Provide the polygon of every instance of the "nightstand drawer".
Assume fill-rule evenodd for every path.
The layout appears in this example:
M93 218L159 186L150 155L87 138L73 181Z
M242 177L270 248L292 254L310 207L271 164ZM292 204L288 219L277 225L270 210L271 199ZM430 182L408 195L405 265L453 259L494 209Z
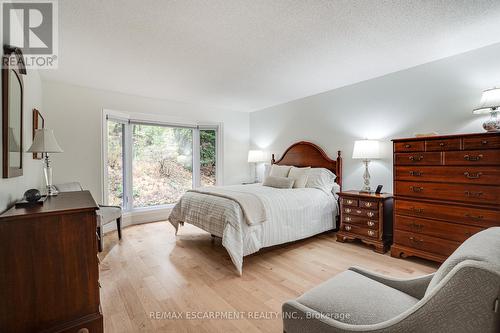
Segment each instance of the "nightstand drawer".
M464 137L463 140L463 148L464 150L471 149L500 149L500 136L493 136L489 137L469 137L471 138Z
M376 201L361 199L359 201L359 207L376 210L378 210L378 202Z
M342 212L349 214L363 217L368 218L377 219L379 215L379 212L375 210L366 209L350 207L344 207Z
M348 215L343 215L342 220L342 222L346 223L359 225L362 226L373 229L378 229L379 227L379 222L376 220L368 219L364 217Z
M473 151L469 151L447 152L444 153L444 164L447 165L500 165L500 150L477 150Z
M378 238L378 231L362 227L357 225L351 224L343 224L342 227L344 231L355 234L360 236L364 236L376 239Z
M342 198L342 203L344 206L357 207L358 207L358 200L353 198Z

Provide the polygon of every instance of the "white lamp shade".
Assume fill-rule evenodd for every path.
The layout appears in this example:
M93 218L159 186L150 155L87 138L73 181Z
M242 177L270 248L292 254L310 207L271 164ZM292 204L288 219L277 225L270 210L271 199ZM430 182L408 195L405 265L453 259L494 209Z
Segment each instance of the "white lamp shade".
M380 158L380 145L379 141L373 140L358 140L354 142L354 146L352 158L355 159L371 160Z
M57 142L52 129L39 129L35 131L35 136L33 142L31 146L28 150L28 152L37 153L59 153L63 152L63 151Z
M264 152L260 150L250 150L248 153L248 162L251 163L258 163L267 161L267 154Z
M483 114L492 112L497 110L500 106L500 88L494 88L483 91L481 100L479 106L473 110L473 114Z

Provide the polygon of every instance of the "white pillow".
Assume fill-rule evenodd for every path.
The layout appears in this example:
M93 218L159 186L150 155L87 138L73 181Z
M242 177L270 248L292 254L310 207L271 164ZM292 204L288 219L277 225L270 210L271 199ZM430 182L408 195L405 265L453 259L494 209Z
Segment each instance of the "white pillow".
M271 169L272 165L268 164L265 164L264 167L264 178L269 176L270 174Z
M291 166L273 164L271 167L270 173L269 176L276 177L287 177L291 168Z
M308 173L308 177L306 185L307 188L316 188L322 190L326 192L331 192L335 184L336 175L329 170L324 168L311 168Z
M307 182L309 170L312 168L310 167L300 168L292 166L289 172L288 177L289 178L291 178L295 180L293 187L294 188L304 188Z
M285 177L279 177L269 176L264 179L263 186L265 186L283 189L290 189L293 187L294 183L294 179Z

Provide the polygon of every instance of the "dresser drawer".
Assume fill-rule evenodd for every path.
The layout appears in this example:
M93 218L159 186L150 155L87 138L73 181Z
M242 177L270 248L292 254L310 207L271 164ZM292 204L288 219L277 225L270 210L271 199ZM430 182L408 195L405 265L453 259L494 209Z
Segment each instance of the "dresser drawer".
M425 149L425 145L424 141L411 141L407 142L398 142L394 143L394 151L397 152L405 152L424 151Z
M350 224L354 224L368 228L374 229L378 229L379 224L378 220L370 219L363 217L343 214L342 218L342 222Z
M473 137L464 137L463 140L463 148L464 150L473 149L500 149L500 135L499 136L495 136Z
M345 222L342 226L342 229L347 232L362 236L364 236L372 238L377 239L379 234L377 230L361 227L362 226L351 224L345 224Z
M358 207L358 199L352 198L342 198L342 204L343 206Z
M436 204L396 199L394 205L395 214L435 219L465 224L485 228L496 226L500 226L500 211L487 209L465 207L445 204Z
M439 221L405 216L395 215L395 229L428 235L453 241L462 242L474 234L485 229L477 227L450 223Z
M418 152L416 153L396 153L394 159L395 165L441 165L441 154L443 153L437 152L432 152L428 153L424 152Z
M500 184L500 168L491 166L443 166L439 167L419 166L397 166L395 169L395 180L412 181L426 181L448 183L485 184L483 185Z
M473 151L469 151L447 152L444 153L444 164L447 165L500 165L500 150L477 150Z
M379 215L379 212L375 210L366 209L349 207L344 207L342 212L353 215L358 216L375 219L377 219Z
M373 201L362 199L360 199L359 202L359 207L375 210L378 210L378 201Z
M467 202L472 203L497 205L500 201L500 186L473 185L465 184L426 183L424 182L411 182L395 181L395 195L419 198L425 198L443 200Z
M395 243L408 247L427 252L438 254L444 256L449 256L457 249L460 244L459 242L452 241L430 236L417 233L409 232L396 229L394 233L394 239Z
M460 150L461 146L461 139L459 138L454 138L450 139L444 139L430 140L426 140L425 143L426 151L441 151L456 150Z

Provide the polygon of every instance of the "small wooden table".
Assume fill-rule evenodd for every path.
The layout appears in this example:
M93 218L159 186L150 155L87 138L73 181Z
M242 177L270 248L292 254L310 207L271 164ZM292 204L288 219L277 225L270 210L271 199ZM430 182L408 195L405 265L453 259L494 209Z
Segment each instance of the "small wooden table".
M341 222L339 231L337 234L337 241L342 242L358 239L367 244L375 247L374 251L380 253L385 253L392 242L393 199L392 194L386 193L379 194L354 191L346 191L339 193L341 206L340 220Z

